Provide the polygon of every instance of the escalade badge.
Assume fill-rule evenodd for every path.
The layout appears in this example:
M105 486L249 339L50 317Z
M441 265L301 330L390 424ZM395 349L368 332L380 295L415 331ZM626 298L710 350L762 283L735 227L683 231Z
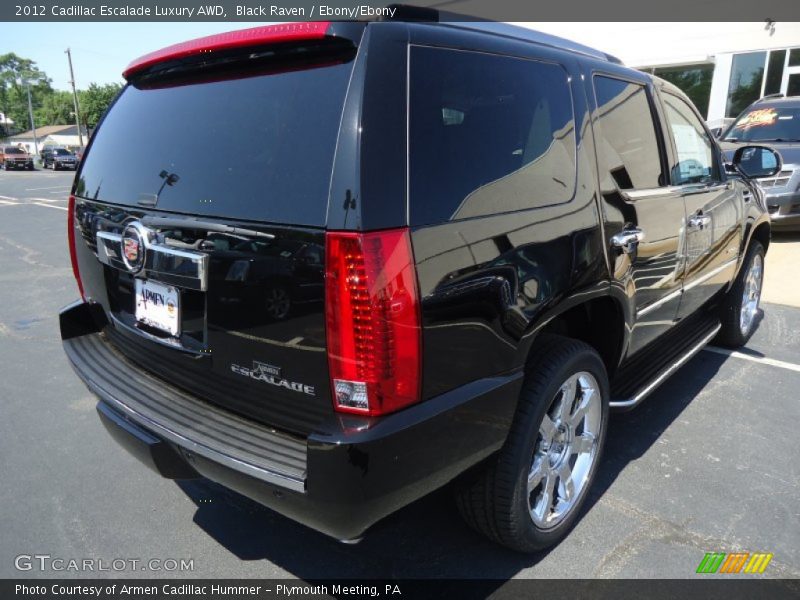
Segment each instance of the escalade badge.
M231 364L231 371L236 374L267 383L274 386L283 387L292 391L303 393L311 396L315 396L315 390L313 386L308 385L298 382L293 382L281 377L281 368L254 360L252 368L245 367L235 364Z

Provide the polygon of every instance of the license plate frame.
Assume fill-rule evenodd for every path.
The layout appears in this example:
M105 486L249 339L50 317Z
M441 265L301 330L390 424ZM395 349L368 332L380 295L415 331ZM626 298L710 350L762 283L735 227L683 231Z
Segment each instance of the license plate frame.
M156 281L136 278L135 283L134 310L136 322L166 333L176 338L180 336L181 308L180 290L174 286Z

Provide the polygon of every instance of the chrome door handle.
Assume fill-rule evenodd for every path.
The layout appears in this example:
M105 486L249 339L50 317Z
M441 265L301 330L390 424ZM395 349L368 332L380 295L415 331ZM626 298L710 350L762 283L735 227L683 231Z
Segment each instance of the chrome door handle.
M706 215L701 214L697 214L689 218L688 222L688 226L692 228L699 229L703 229L711 224L711 217Z
M627 254L631 254L636 250L639 243L644 240L644 233L641 229L635 228L627 228L611 237L611 241L612 245Z

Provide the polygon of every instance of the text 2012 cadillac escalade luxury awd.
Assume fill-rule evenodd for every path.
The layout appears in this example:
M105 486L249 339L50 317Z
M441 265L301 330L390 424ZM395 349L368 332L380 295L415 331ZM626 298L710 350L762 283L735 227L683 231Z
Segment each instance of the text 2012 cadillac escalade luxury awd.
M168 479L207 477L337 539L355 540L379 519L452 481L459 508L470 525L509 547L529 552L558 542L576 521L600 460L610 408L631 408L712 338L731 346L743 345L755 327L770 225L760 190L747 179L779 172L781 159L768 147L742 146L728 166L693 106L677 88L592 49L511 25L399 21L307 23L263 27L195 40L144 56L126 69L127 84L101 123L79 168L69 204L69 245L81 299L61 312L62 343L76 373L99 398L98 413L112 437Z

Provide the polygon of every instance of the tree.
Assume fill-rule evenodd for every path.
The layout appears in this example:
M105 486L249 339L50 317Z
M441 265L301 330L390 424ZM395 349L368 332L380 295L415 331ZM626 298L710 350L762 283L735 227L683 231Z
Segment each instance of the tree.
M53 93L50 80L45 73L39 70L34 61L19 56L12 52L0 55L0 112L4 113L15 122L17 128L26 129L29 122L27 91L26 83L30 85L32 103L36 106L40 105L44 98ZM2 132L6 135L10 132Z
M81 90L78 94L82 119L85 125L90 129L94 129L111 103L122 88L121 84L115 83L100 85L91 82L87 90Z
M56 90L44 97L40 105L34 111L34 115L37 125L65 125L74 123L74 106L72 94L66 91L60 91Z
M14 128L18 130L28 130L30 122L28 108L27 85L30 85L32 106L34 110L34 119L37 127L48 125L69 125L75 123L74 102L71 91L52 90L50 79L36 66L35 62L12 53L0 55L0 111L6 114L14 123ZM102 84L91 83L86 90L78 90L80 117L82 128L95 128L105 112L122 87L120 83ZM9 135L14 132L3 131L0 125L0 138Z

